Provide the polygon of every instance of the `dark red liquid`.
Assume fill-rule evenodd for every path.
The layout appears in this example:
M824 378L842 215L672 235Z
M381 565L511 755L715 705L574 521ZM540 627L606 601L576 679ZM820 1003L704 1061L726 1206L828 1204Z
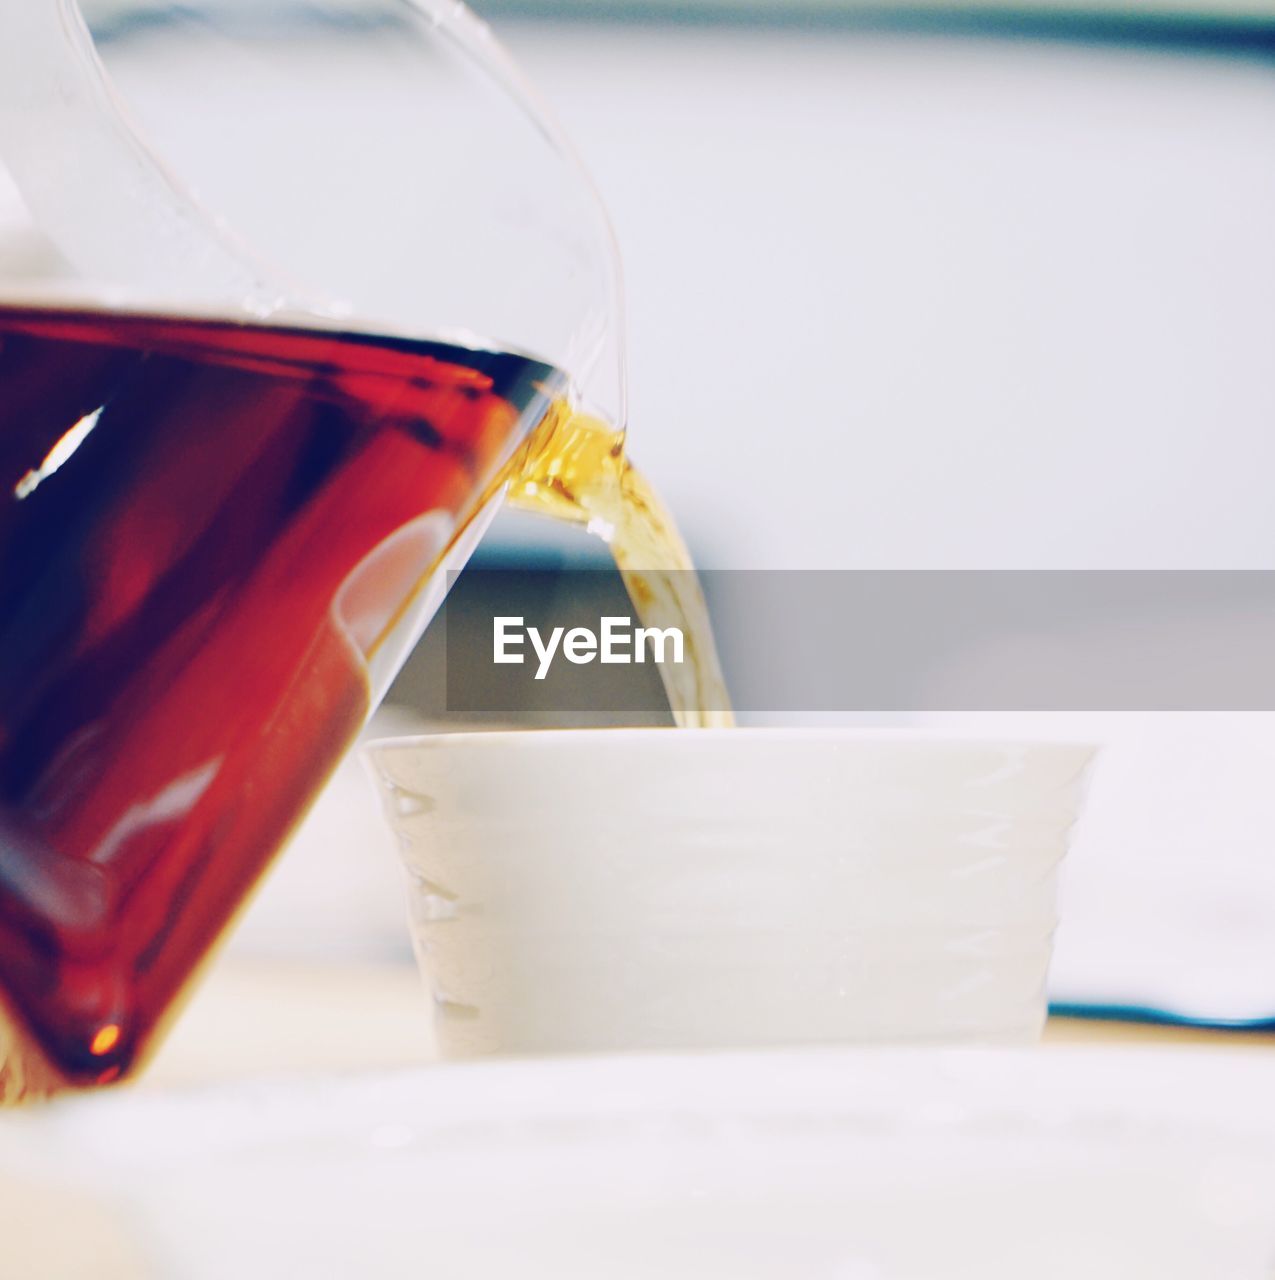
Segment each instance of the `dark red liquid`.
M524 358L406 340L146 316L0 308L0 998L22 1045L59 1084L112 1080L127 1069L362 724L368 709L367 659L435 563L448 531L463 526L485 486L562 387L555 371ZM0 1062L0 1098L30 1086L32 1067Z

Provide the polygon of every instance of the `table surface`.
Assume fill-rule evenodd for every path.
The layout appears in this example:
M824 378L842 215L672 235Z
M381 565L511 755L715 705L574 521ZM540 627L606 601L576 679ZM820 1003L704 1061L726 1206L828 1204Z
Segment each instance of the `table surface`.
M241 1080L255 1075L388 1069L417 1066L431 1057L431 1040L424 994L415 969L408 964L322 964L257 960L227 955L210 972L137 1086L146 1089ZM1046 1026L1046 1044L1103 1044L1240 1048L1275 1055L1275 1035L1230 1033L1054 1019Z
M143 1094L228 1085L259 1078L317 1076L413 1068L429 1062L433 1054L427 998L415 966L410 962L268 960L234 948L216 959L149 1067L128 1088ZM0 1178L0 1275L45 1280L91 1275L96 1280L151 1280L156 1273L126 1221L92 1195L57 1186L53 1191L24 1176ZM1185 1048L1190 1054L1218 1054L1231 1050L1275 1056L1275 1035L1243 1034L1052 1019L1045 1029L1046 1045L1104 1046L1148 1052L1148 1079L1165 1065L1156 1055L1165 1048Z
M311 963L271 961L228 954L214 965L148 1070L130 1087L147 1092L228 1083L255 1077L404 1068L430 1060L431 1042L424 993L415 968L407 963ZM58 1280L91 1273L99 1280L148 1280L153 1272L120 1221L90 1197L41 1194L40 1189L8 1178L0 1184L0 1238L5 1240L0 1269L28 1280ZM1275 1036L1234 1034L1053 1019L1045 1031L1047 1044L1144 1046L1151 1051L1168 1046L1190 1046L1199 1051L1238 1048L1275 1055Z

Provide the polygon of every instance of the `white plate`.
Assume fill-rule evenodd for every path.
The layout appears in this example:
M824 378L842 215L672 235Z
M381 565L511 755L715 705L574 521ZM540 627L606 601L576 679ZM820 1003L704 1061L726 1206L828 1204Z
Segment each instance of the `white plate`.
M96 1202L96 1230L108 1219L137 1261L110 1274L196 1280L267 1277L673 1277L1016 1280L1270 1277L1275 1256L1275 1110L1270 1103L1270 1061L1256 1053L1058 1050L824 1051L496 1062L336 1080L297 1080L175 1094L117 1093L5 1119L0 1125L0 1176L75 1209ZM44 1267L18 1221L2 1224L0 1274L14 1274L15 1249L25 1278L76 1274ZM63 1215L61 1236L76 1233L75 1217Z

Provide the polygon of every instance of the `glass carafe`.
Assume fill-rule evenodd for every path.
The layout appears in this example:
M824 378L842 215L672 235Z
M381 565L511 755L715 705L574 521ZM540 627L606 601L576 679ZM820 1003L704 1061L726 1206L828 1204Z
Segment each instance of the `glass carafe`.
M486 30L460 4L430 0L209 0L194 7L145 0L0 0L0 949L0 1097L7 1101L124 1076L144 1058L204 958L379 699L485 525L502 468L556 400L573 397L622 427L624 390L618 271L608 226L587 181Z

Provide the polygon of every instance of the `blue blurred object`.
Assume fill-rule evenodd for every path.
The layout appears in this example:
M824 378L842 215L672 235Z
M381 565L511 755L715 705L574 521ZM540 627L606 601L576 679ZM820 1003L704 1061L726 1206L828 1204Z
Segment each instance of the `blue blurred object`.
M1256 1033L1269 1033L1275 1031L1275 1017L1244 1019L1212 1018L1185 1014L1133 1004L1093 1004L1074 1002L1052 1002L1049 1006L1050 1017L1195 1029Z

